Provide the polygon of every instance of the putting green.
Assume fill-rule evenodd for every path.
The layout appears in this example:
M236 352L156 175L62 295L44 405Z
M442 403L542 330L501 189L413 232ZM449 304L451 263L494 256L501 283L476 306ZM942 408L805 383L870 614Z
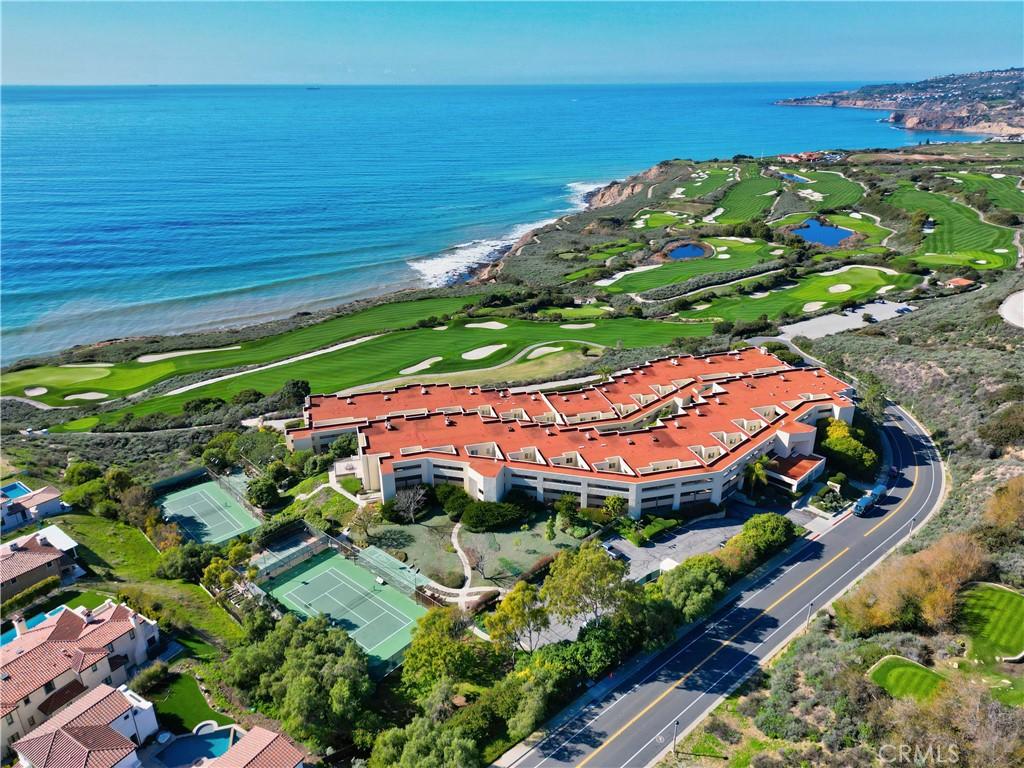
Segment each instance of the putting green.
M681 224L686 225L691 219L690 215L680 214L676 212L649 209L645 209L640 211L634 219L634 228L660 228L668 226Z
M330 346L345 340L386 330L409 327L421 319L457 312L475 297L435 298L381 305L285 333L240 343L238 349L184 356L151 363L126 362L107 367L43 367L26 369L4 374L0 386L0 395L22 395L26 387L47 386L48 392L34 399L52 405L66 405L65 396L90 391L101 391L113 397L130 395L170 376L266 363Z
M835 172L823 171L799 171L784 168L782 172L808 179L812 183L788 182L796 194L805 199L811 210L817 211L829 208L835 209L848 207L860 200L863 195L863 190L860 185Z
M918 700L927 700L946 679L934 671L908 659L897 656L889 656L874 665L869 672L870 679L896 698L912 697Z
M724 224L747 222L755 218L768 209L773 204L775 196L768 193L781 188L779 179L760 176L757 165L748 165L743 167L740 181L730 188L719 204L723 210L714 221Z
M888 202L909 212L924 211L938 223L934 232L926 236L911 258L926 266L963 265L982 270L1013 267L1017 257L1012 230L983 222L973 209L955 202L944 195L919 190L907 184L893 193Z
M750 243L729 239L709 238L701 241L714 247L717 253L710 256L666 262L656 269L630 274L603 288L607 293L634 293L685 281L704 274L741 270L762 262L780 258L782 254L772 255L772 251L785 250L782 246L760 240ZM728 256L728 258L716 258L719 256Z
M159 412L178 413L186 401L203 397L229 398L243 389L254 388L263 392L274 392L290 379L307 380L314 392L331 392L358 385L390 379L400 375L400 371L435 356L443 358L430 367L430 374L466 371L506 363L528 346L574 341L610 347L664 346L677 338L709 335L711 323L688 324L632 318L595 319L591 328L563 329L558 323L507 319L507 328L500 330L467 327L464 320L450 323L447 330L420 329L393 332L338 351L213 383L176 395L153 397L120 410L102 414L103 423L114 421L126 412L138 416ZM495 344L507 344L482 361L462 358L463 353Z
M801 279L798 283L789 287L777 289L760 298L749 295L729 296L712 300L709 307L702 310L692 310L679 313L680 317L686 319L722 319L734 321L751 321L765 314L770 319L777 319L785 313L794 316L829 307L835 307L847 300L859 300L876 297L879 289L887 285L894 285L899 290L910 288L921 281L920 276L904 274L891 275L876 269L856 266L832 275L820 274L811 275Z
M960 625L971 637L970 656L991 663L997 657L1012 658L1024 653L1024 595L1009 589L989 584L978 584L964 591L960 615Z
M1001 178L995 178L990 174L973 173L963 174L945 174L950 178L959 180L965 192L972 192L983 189L987 192L990 200L996 205L1005 209L1019 213L1024 213L1024 192L1019 188L1020 176L1006 175Z

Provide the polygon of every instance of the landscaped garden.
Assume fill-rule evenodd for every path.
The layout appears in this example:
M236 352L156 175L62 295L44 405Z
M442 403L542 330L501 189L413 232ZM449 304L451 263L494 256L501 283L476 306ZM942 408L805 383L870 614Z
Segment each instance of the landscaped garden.
M231 724L235 721L211 708L204 697L194 676L188 672L171 672L166 683L146 695L153 703L157 717L162 728L178 734L190 732L201 722L212 720L221 725Z
M1012 229L996 226L982 221L977 212L940 194L918 190L907 183L888 198L890 203L910 213L922 212L936 222L935 231L927 234L911 258L924 266L936 268L947 266L967 266L979 270L985 270L1010 267L1016 262L1017 256Z

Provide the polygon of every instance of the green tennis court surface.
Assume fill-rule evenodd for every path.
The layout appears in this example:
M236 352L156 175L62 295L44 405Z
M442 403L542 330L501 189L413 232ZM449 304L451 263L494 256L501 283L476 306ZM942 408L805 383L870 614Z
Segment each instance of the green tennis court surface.
M425 609L390 585L377 584L374 574L347 560L335 552L328 549L264 584L262 588L290 610L305 617L323 614L329 616L336 625L346 630L373 659L385 661L398 657L409 644L416 620L426 613Z
M258 527L259 523L241 504L215 481L209 481L172 492L158 500L166 520L176 523L185 535L201 543L219 544Z

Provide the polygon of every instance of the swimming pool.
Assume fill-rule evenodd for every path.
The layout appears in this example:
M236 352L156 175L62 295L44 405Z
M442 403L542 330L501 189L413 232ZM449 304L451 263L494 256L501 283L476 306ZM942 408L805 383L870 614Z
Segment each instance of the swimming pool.
M53 609L47 613L39 613L26 620L26 627L29 629L33 628L43 622L46 618L54 616L64 610L65 606L61 605ZM15 639L17 636L16 630L12 627L0 635L0 646L6 645Z
M32 491L28 487L19 481L0 487L0 491L9 499L16 499L29 493Z
M793 230L793 233L805 240L827 246L835 246L853 234L852 230L847 229L828 224L823 224L819 220L811 218L806 220L799 228Z
M235 729L231 726L207 733L193 734L178 737L167 747L155 756L168 768L184 768L203 758L214 758L223 755L230 747L235 739Z
M688 243L675 248L668 253L669 258L676 260L680 260L700 257L704 255L704 251L702 247L693 243Z

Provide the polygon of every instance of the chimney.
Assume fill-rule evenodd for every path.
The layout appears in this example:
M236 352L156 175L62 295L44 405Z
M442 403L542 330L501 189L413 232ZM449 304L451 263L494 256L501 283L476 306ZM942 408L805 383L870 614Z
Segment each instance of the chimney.
M17 613L12 615L11 619L16 632L16 636L22 636L27 630L27 624L24 615L20 613Z

